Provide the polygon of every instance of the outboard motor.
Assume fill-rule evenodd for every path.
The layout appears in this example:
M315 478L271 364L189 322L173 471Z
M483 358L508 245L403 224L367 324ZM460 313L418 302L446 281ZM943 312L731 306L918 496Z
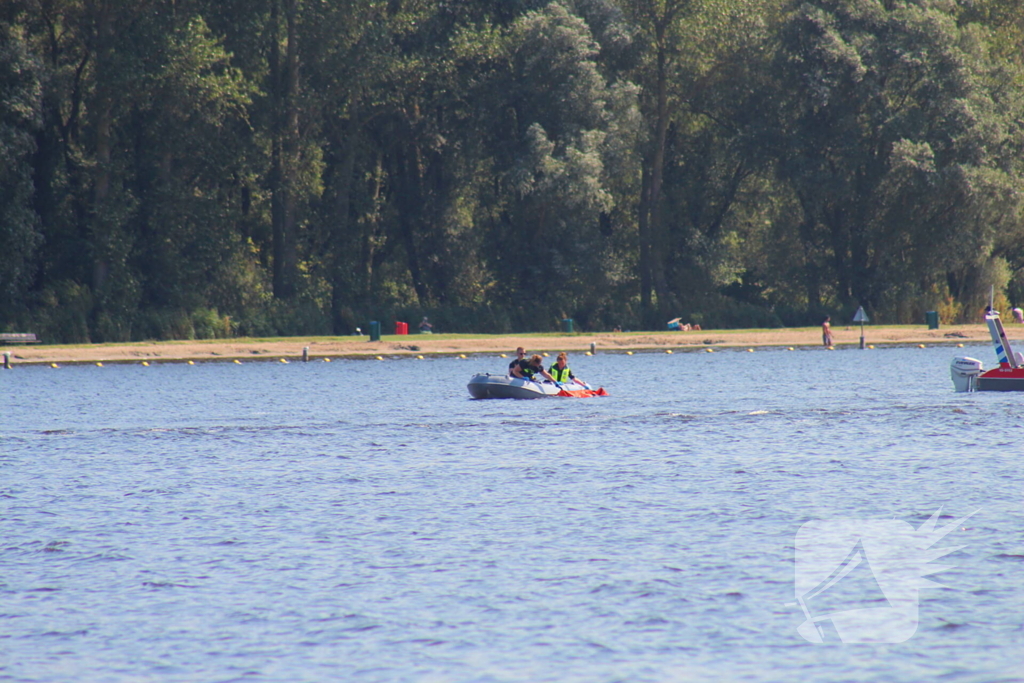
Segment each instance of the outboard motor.
M967 392L974 391L976 387L977 377L984 371L983 364L980 360L968 357L955 357L951 364L951 376L956 392Z

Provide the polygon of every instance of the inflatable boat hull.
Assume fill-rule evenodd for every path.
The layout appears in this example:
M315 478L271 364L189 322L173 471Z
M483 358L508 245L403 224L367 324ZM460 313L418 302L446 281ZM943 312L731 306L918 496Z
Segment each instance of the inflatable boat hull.
M467 386L470 395L475 399L496 398L529 399L542 398L559 395L563 388L552 382L540 382L516 378L506 375L477 374L470 381ZM587 385L581 385L588 389Z

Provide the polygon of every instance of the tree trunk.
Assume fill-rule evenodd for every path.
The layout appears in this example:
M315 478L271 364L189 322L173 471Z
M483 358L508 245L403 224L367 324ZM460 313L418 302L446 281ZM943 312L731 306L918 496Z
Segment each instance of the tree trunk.
M642 169L641 189L638 224L640 283L641 314L643 323L646 327L654 317L652 304L651 260L650 213L650 179L649 164L645 162Z
M351 281L348 275L351 262L347 257L347 247L351 242L351 195L359 127L358 120L358 101L353 101L340 145L342 152L342 158L335 172L335 193L332 244L332 326L335 334L343 334L348 332L347 323L341 314L347 300L351 299L351 294L348 290L348 286Z
M430 301L430 293L423 279L423 273L420 265L417 242L417 231L420 223L419 218L422 207L422 185L420 151L414 143L407 146L401 145L398 154L398 165L402 180L398 185L403 189L399 198L399 221L403 243L406 253L408 267L414 288L421 305L427 305Z
M655 36L657 47L656 63L654 140L651 159L648 213L650 253L649 262L651 279L657 299L657 312L663 320L670 316L670 312L677 305L668 287L665 272L665 254L667 247L663 217L660 208L668 130L670 119L668 100L668 47L666 43L666 32L672 16L667 7L666 13L656 25Z
M297 287L297 245L295 204L299 141L297 96L299 73L297 23L297 0L283 0L286 26L286 39L284 61L282 65L279 39L280 17L279 2L271 3L271 35L270 74L275 124L272 143L272 167L270 173L273 237L273 289L276 298L289 298L295 295Z
M97 36L96 82L95 169L93 188L92 225L93 258L92 271L92 290L98 294L105 286L110 266L108 257L110 230L105 224L109 219L106 205L109 199L111 162L111 135L113 111L112 95L107 80L110 76L108 70L111 66L113 49L112 44L114 33L112 12L108 4L100 2L96 6Z
M804 216L799 226L800 242L803 248L803 283L807 298L807 312L817 314L821 309L821 289L820 284L821 274L816 258L816 241L814 235L816 220L809 212L808 205L803 196L799 196L804 212Z

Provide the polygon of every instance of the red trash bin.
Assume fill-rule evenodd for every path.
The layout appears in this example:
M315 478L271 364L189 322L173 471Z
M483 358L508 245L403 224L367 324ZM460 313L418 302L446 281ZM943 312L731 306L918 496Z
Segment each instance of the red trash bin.
M408 323L396 321L395 324L395 335L408 335Z

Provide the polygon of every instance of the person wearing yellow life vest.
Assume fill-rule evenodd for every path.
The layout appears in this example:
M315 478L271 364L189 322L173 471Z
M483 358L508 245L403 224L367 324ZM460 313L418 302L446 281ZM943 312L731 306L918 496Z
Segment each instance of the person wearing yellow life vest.
M567 365L567 353L561 352L557 357L556 361L549 370L550 375L554 378L556 382L563 383L576 379L569 367Z

